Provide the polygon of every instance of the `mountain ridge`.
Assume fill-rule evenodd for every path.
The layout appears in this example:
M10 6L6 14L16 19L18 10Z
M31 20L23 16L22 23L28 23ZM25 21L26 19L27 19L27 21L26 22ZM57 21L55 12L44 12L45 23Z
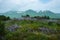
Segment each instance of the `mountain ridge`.
M24 11L20 12L22 11L11 11L4 13L0 13L0 15L3 15L8 16L12 18L21 18L22 15L30 15L31 17L36 16L49 16L51 18L60 18L60 14L59 13L55 13L51 11L47 10L48 11L41 11L37 12L33 10L28 10Z

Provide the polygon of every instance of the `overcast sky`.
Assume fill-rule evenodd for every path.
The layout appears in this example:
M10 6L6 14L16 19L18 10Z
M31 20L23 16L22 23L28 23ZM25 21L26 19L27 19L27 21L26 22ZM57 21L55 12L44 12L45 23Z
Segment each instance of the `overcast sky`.
M11 10L24 11L30 9L36 10L37 11L44 10L48 10L58 13L60 13L60 0L0 0L0 12L6 12Z

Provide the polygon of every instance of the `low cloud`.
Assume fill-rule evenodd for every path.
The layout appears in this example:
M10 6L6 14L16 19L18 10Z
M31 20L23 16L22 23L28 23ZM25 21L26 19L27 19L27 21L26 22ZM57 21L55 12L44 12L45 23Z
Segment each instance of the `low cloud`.
M20 11L31 9L38 11L41 10L50 10L54 12L60 12L60 0L52 0L49 2L48 0L45 4L44 1L44 0L43 1L42 3L40 0L0 0L0 12L4 12L12 10L19 10L17 11L21 10Z

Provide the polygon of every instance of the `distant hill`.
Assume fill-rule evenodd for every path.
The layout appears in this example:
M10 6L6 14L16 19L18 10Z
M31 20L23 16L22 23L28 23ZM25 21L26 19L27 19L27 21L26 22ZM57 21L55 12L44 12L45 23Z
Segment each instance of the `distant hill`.
M26 15L27 15L27 14L31 16L37 16L37 12L32 10L28 10L23 13Z
M25 11L21 11L23 12L17 11L11 11L4 13L0 13L0 15L3 15L8 16L12 18L21 18L22 15L30 15L31 17L36 16L49 16L51 18L60 18L60 13L56 13L49 11L41 11L37 12L33 10L27 10Z
M21 15L24 15L22 13L18 13L18 11L11 11L4 13L0 13L0 15L10 16L8 17L12 18L21 18Z
M49 16L51 18L56 18L56 14L50 11L45 11L41 12L42 11L39 12L40 16Z

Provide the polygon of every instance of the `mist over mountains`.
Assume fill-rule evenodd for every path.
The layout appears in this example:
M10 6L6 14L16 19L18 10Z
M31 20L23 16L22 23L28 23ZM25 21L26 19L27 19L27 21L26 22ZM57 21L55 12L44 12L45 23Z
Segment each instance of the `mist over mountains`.
M8 16L12 18L20 18L25 15L30 15L31 17L38 16L42 16L40 17L45 16L49 16L51 18L60 18L60 13L55 13L51 11L47 10L45 11L41 11L37 12L33 10L27 10L25 11L9 11L5 13L0 13L0 15L3 15Z

